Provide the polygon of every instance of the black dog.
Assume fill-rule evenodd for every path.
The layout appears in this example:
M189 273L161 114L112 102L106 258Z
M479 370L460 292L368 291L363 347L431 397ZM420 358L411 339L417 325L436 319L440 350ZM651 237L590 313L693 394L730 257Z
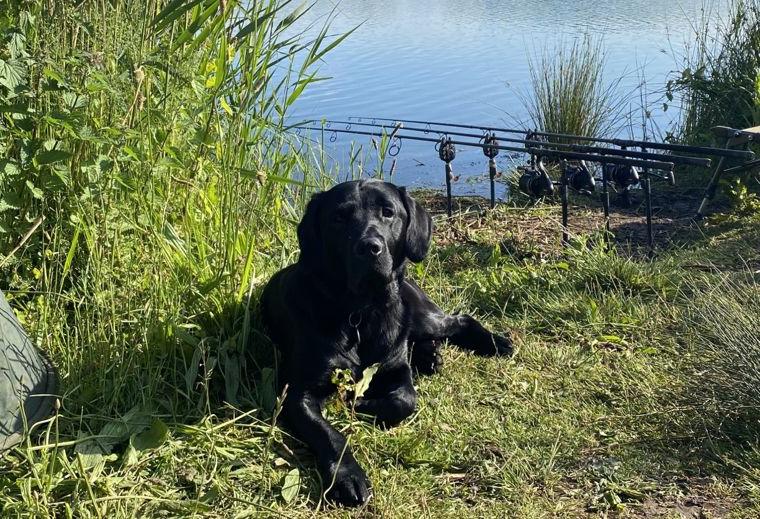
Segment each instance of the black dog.
M360 380L363 369L375 363L381 364L365 395L357 400L356 411L373 416L381 426L394 426L413 413L417 401L411 370L427 373L435 372L441 363L437 348L443 339L482 355L511 355L511 340L491 333L468 315L447 315L428 298L416 284L404 278L406 261L420 262L425 256L431 241L432 223L430 216L410 198L404 189L385 182L364 180L343 183L313 196L297 229L301 254L298 262L280 271L270 280L262 296L263 316L273 339L282 353L279 382L288 387L282 414L291 431L314 452L328 499L343 505L359 506L370 498L370 482L347 447L345 438L323 418L322 410L325 400L337 390L330 378L336 368L349 369L355 380Z

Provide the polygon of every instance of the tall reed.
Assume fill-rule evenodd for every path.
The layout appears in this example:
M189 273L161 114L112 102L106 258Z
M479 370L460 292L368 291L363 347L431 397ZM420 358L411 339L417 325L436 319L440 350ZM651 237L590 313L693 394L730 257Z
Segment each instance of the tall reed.
M271 272L292 258L294 222L306 197L321 181L280 130L283 118L308 85L318 79L314 65L344 37L328 38L326 27L307 36L301 22L308 7L286 0L247 2L211 0L84 3L3 0L0 81L1 126L0 255L2 288L8 288L15 308L59 368L65 392L64 411L111 415L124 413L136 405L158 406L176 416L209 405L209 375L225 374L219 399L256 401L258 370L250 366L249 350L271 357L270 347L251 321L249 299Z
M542 54L529 58L530 82L530 91L521 95L523 103L529 115L533 128L544 131L589 136L599 136L613 134L619 127L625 98L621 96L619 89L620 79L609 81L604 77L605 57L601 40L586 36L582 39L574 40L568 47L561 44L552 49L545 49Z
M760 0L730 0L728 18L722 19L712 12L695 24L693 41L687 44L679 65L679 72L667 82L667 94L670 100L677 96L681 101L683 116L675 136L686 142L699 143L712 142L711 127L721 125L742 128L760 125Z

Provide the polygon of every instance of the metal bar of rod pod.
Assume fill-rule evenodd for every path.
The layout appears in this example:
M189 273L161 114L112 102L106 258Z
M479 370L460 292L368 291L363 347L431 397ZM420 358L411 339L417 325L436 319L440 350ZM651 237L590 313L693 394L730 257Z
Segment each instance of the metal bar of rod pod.
M652 149L658 149L716 156L721 156L739 158L750 160L754 159L754 152L711 147L663 143L629 139L607 138L600 138L549 132L540 132L533 131L535 135L604 143L620 146L631 147L644 145ZM456 128L477 129L498 132L521 134L527 134L532 130L505 128L426 121L400 119L360 117L352 116L348 120L358 120L387 121L417 124L423 124L427 126L440 126ZM431 128L429 131L436 131Z
M567 143L547 142L498 136L502 142L519 143L537 148L547 147L547 149L562 149L584 153L605 153L612 155L650 160L657 160L663 158L663 153L647 153L628 150ZM365 123L361 122L354 123L347 121L325 121L334 124L341 124L362 126L381 129L383 131L391 130L391 136L395 137L399 130L410 132L417 132L428 133L432 130L424 128L405 126L398 123L393 128L382 124ZM666 159L675 163L709 167L711 159L671 154ZM483 138L478 134L446 130L446 135L470 138ZM495 133L490 134L497 138Z
M668 160L667 155L663 156L663 160L647 160L567 151L534 148L501 146L493 146L499 150L536 155L548 158L564 158L574 160L585 160L598 163L607 163L643 167L648 166L653 169L668 170L672 167L673 163ZM328 132L382 137L382 135L375 132L367 132L356 130L329 129ZM426 142L439 143L441 139L436 139L411 135L398 135L398 138ZM451 141L451 144L472 147L482 147L482 143L467 141ZM323 128L302 126L301 129L318 131Z

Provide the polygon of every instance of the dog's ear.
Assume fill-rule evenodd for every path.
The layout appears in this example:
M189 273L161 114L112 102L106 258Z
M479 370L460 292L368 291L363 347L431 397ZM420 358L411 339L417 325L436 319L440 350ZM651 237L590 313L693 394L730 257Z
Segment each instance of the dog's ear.
M307 205L302 219L297 228L297 234L301 253L300 254L299 262L314 265L318 264L321 253L321 234L319 226L319 217L324 193L315 193L311 198Z
M413 262L419 262L423 260L427 253L430 245L432 234L432 219L425 209L420 206L409 196L404 187L399 188L400 195L408 215L408 222L406 230L406 257Z

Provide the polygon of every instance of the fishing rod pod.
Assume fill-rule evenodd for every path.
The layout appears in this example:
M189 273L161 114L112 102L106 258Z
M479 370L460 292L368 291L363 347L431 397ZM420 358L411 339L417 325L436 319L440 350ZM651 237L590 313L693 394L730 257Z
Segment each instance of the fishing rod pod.
M305 122L287 127L299 134L303 130L329 132L331 142L335 142L339 133L368 136L372 138L388 138L397 144L399 150L403 139L433 143L440 159L445 163L445 177L448 215L452 217L452 182L459 179L453 172L452 162L456 159L456 146L479 147L489 160L489 176L491 187L491 208L495 207L495 179L498 175L495 160L501 150L530 155L530 164L524 167L518 181L519 189L534 199L552 196L556 193L555 183L548 174L543 160L548 159L561 165L561 174L558 183L562 200L563 224L563 243L568 243L568 215L569 211L568 194L569 189L588 195L596 190L596 180L587 163L591 162L600 163L602 171L601 179L602 189L600 194L606 225L605 241L610 245L610 219L608 181L625 187L623 194L627 196L629 188L637 183L639 178L643 179L647 197L647 225L650 237L650 249L654 249L651 237L651 205L649 183L649 177L665 179L674 184L673 168L677 164L710 165L710 159L649 152L641 145L641 151L631 151L625 148L627 143L621 144L622 149L550 142L547 137L552 134L537 131L525 132L525 139L503 138L508 142L521 143L522 147L501 145L494 129L488 130L483 127L472 127L486 130L484 134L436 131L427 122L425 128L404 127L403 120L394 120L394 126L378 125L375 120L370 123L321 120L322 127L307 126ZM376 127L381 131L362 131L351 128L355 125ZM478 140L453 140L451 135L465 137ZM334 124L346 124L345 129L330 128ZM601 142L614 142L606 139L585 139ZM410 135L405 132L424 132L426 136L415 134ZM437 139L426 135L432 132L438 134ZM653 148L666 149L654 143ZM471 127L451 124L455 127ZM654 172L661 171L664 175Z

